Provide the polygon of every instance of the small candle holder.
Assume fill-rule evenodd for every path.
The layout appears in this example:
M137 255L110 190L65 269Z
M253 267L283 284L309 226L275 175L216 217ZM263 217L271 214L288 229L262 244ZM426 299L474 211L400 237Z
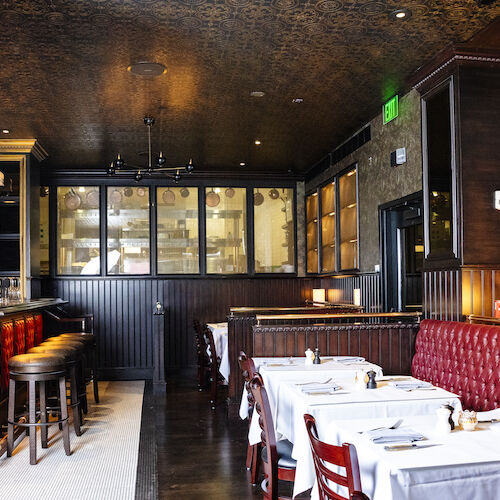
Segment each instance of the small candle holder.
M460 412L458 423L464 431L473 431L477 425L478 421L476 412L474 411L465 410L465 411Z

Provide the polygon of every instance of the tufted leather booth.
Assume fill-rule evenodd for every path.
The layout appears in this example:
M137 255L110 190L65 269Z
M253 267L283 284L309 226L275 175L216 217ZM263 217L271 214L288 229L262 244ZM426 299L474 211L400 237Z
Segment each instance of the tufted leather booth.
M0 359L0 394L7 390L9 380L8 361L14 354L14 326L12 322L3 322L0 327L0 350L1 354Z
M25 321L23 317L22 319L18 319L14 320L14 347L16 355L24 354L26 351L26 334Z
M500 407L500 326L495 326L446 321L425 320L420 323L420 328L416 338L415 353L412 363L412 372L413 376L460 395L463 407L479 411L491 410Z
M25 342L25 351L27 351L35 346L35 322L33 316L25 316L25 331L26 335Z

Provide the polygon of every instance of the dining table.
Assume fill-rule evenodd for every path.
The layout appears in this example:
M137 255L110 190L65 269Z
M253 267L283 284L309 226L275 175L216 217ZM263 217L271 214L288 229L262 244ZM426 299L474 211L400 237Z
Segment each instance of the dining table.
M207 327L211 330L213 336L217 358L220 359L219 371L227 383L229 381L230 369L229 357L228 340L228 322L221 322L219 323L207 323Z
M384 426L389 427L395 422L393 417L356 419L324 420L317 421L318 436L322 441L336 445L346 442L355 445L360 469L362 490L372 500L427 500L431 499L448 500L464 499L471 500L487 500L500 499L500 422L493 423L489 422L479 423L473 432L462 430L457 426L451 433L442 433L436 425L438 418L434 415L404 417L399 429L403 435L407 431L420 433L424 439L402 447L392 445L389 450L385 448L388 444L372 442L368 430ZM319 499L316 485L311 494L313 500ZM494 410L498 419L500 410ZM390 436L390 431L383 434Z
M354 420L372 418L398 418L424 415L435 415L436 410L446 404L451 406L457 411L462 410L461 401L457 395L408 376L383 376L380 367L377 373L377 389L367 389L354 381L354 372L346 370L315 370L315 378L305 370L295 370L291 367L272 366L280 363L272 362L259 367L267 393L277 439L288 439L292 444L292 457L297 461L294 485L294 496L313 487L315 480L315 473L309 440L304 422L303 415L308 413L315 417L317 423L321 428L336 420ZM334 381L339 387L335 390L316 391L310 394L305 391L305 383L313 379L318 383L327 382L326 387ZM257 419L252 419L249 430L248 439L251 446L261 441L261 430ZM394 386L401 383L423 387L405 390ZM362 363L353 363L352 370L358 365ZM364 361L364 365L367 369L368 362Z

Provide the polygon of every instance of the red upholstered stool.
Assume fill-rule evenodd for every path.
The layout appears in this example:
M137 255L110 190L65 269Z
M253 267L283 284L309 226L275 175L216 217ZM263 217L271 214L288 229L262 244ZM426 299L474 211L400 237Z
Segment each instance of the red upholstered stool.
M52 354L64 357L66 372L66 377L69 381L70 393L70 406L72 409L74 430L77 436L81 435L81 428L82 420L80 399L78 395L79 381L79 372L77 368L78 359L80 354L78 346L64 345L57 343L45 343L33 348L28 351L29 354L33 353L44 354Z
M35 465L37 461L36 456L36 426L46 427L55 424L61 424L64 447L66 455L71 455L68 422L68 414L66 398L65 362L63 357L51 354L25 354L14 356L9 359L9 390L7 456L11 456L14 449L14 425L29 428L30 464ZM58 382L61 413L60 418L56 421L48 422L46 406L46 391L45 382L54 380ZM28 382L28 398L29 416L28 423L16 421L15 412L16 382ZM37 422L36 407L36 392L37 382L39 387L40 401L40 422ZM48 444L44 439L47 433L42 433L42 447L47 448Z

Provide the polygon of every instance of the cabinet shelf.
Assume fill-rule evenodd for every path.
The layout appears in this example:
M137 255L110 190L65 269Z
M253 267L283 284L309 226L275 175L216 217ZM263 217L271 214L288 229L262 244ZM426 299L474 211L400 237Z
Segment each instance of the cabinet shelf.
M20 234L18 233L0 233L0 240L19 240L20 238Z

